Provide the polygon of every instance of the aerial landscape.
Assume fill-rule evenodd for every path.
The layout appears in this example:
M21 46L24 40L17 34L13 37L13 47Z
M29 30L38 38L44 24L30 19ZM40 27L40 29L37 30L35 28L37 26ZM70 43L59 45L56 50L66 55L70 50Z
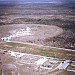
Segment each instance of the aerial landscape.
M75 0L0 0L0 75L75 75Z

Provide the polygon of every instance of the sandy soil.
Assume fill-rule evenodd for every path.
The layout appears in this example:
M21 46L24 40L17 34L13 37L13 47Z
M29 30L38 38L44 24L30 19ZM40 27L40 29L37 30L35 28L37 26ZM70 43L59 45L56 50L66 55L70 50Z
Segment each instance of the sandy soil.
M38 63L36 63L39 59L43 59L43 60L47 57L39 56L39 55L25 54L22 53L22 54L11 52L13 53L5 51L3 52L4 51L0 51L0 60L1 58L0 63L0 74L3 75L1 74L6 75L14 75L12 74L17 75L34 75L32 74L37 75L42 75L40 74L45 75L49 73L51 69L41 68L40 67L41 65L40 64L42 61Z
M9 6L11 7L7 6L1 6L0 9L0 25L6 25L10 24L8 25L15 24L42 24L52 26L56 26L60 27L64 30L63 33L58 35L59 36L49 37L47 38L43 41L45 46L51 46L55 47L64 48L75 49L75 37L74 39L75 35L75 7L74 9L73 5L67 4L68 5L63 4L65 5L59 5L43 4L28 4L24 5L19 5ZM31 41L31 43L36 43L34 41ZM39 40L38 43L40 43Z
M38 15L23 15L19 14L21 15L5 15L7 16L3 15L0 17L2 17L1 20L1 25L7 25L18 24L16 25L21 24L26 24L24 25L29 24L35 24L33 23L38 24L40 24L52 26L57 26L63 29L63 33L57 36L51 37L46 38L44 41L41 42L44 42L45 47L46 46L50 46L62 48L75 49L75 45L74 40L75 42L74 36L75 38L75 32L74 34L75 30L74 31L75 25L74 27L75 23L74 21L75 19L74 14L73 16L71 15L51 15L53 14L49 15L40 15L42 16ZM35 43L35 40L31 41L29 42L31 43ZM40 42L37 43L39 44ZM42 44L44 43L41 43Z
M14 24L16 25L12 25L8 26L10 25L2 26L0 28L0 33L1 33L3 34L0 34L1 40L2 41L7 41L5 42L10 41L19 42L26 43L31 43L38 44L42 45L40 44L44 45L45 38L46 39L49 37L53 37L63 33L63 29L59 27L55 26L52 26L40 24Z
M55 48L53 48L50 52L51 47L67 48L75 50L75 7L74 9L73 5L56 5L40 4L42 5L38 4L29 4L31 5L26 5L4 6L0 6L0 49L3 49L0 52L0 75L35 75L75 75L75 72L70 72L68 71L55 69L54 71L50 72L52 70L43 69L39 69L41 68L37 66L39 65L33 64L33 63L39 59L41 58L41 56L37 56L37 57L33 55L28 54L25 56L19 57L21 58L16 58L19 54L15 56L11 56L8 50L15 51L22 51L26 53L30 53L42 55L51 56L58 56L58 58L65 58L72 59L72 57L75 61L74 57L75 59L74 50L73 53L70 49L69 51L63 50L65 51L61 50L63 49L59 50ZM25 45L18 43L20 44L14 43L3 43L4 41L7 42L11 41L18 42L34 44L37 44L44 45L43 48L40 49L38 45L32 45L32 46L24 44ZM44 46L48 46L50 48L46 49L44 48ZM75 70L75 66L73 69ZM38 48L35 47L38 46ZM75 64L74 62L73 64ZM3 51L4 50L6 51ZM28 64L29 63L31 64ZM42 73L44 74L41 74Z
M3 75L1 74L6 75L53 75L62 74L62 73L66 75L74 75L75 73L73 72L69 72L66 70L59 70L57 67L61 61L55 58L47 57L37 55L29 54L20 53L16 52L8 51L4 50L6 51L0 50L0 74Z

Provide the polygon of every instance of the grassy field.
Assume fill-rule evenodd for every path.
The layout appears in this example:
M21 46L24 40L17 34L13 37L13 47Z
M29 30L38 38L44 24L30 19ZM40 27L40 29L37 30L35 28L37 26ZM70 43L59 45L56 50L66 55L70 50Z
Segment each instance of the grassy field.
M45 56L49 57L53 57L61 59L63 59L66 60L64 59L71 60L75 60L74 56L75 58L75 51L67 50L69 49L65 50L65 49L54 48L47 46L33 45L28 44L14 43L10 42L8 43L1 43L0 45L0 49L7 50L8 52L8 50L20 52L25 53L32 54Z

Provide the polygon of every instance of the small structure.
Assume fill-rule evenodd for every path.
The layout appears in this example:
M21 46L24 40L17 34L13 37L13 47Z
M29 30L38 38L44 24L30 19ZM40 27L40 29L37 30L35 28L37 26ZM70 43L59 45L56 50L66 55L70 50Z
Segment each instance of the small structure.
M28 27L27 26L26 31L31 31L31 29L32 28Z
M8 54L11 54L9 55L16 57L14 58L19 58L25 55L24 53L15 52L11 51L9 51Z
M53 64L49 62L49 59L45 58L41 58L43 59L40 59L34 63L38 65L39 65L40 68L48 69L52 69L53 65Z
M34 63L40 66L45 63L48 59L46 58L42 58L40 59Z
M10 37L2 37L1 40L4 41L9 42L10 41Z
M60 69L65 69L69 66L70 62L69 64L70 60L66 60L66 61L60 63L57 68Z
M47 60L47 61L43 63L40 67L41 68L48 69L52 69L53 65L52 63Z

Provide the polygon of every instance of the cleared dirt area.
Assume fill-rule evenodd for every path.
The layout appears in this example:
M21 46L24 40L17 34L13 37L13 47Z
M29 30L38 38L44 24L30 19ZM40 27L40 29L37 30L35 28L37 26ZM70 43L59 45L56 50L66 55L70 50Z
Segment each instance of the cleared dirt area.
M57 26L61 28L62 30L63 28L63 33L53 37L49 36L43 41L45 43L43 43L40 41L37 42L39 45L40 42L46 46L50 46L62 48L75 49L75 40L74 36L75 38L75 32L74 34L75 30L75 15L74 10L75 12L74 8L71 8L66 5L65 7L65 5L63 6L59 5L61 6L57 5L58 6L52 6L49 4L44 4L46 5L42 4L38 4L38 5L33 4L31 5L20 5L12 7L13 6L9 6L11 7L7 6L6 7L2 6L0 8L1 10L0 15L1 13L0 19L0 23L1 27L3 25L10 25L14 24L14 27L17 23L17 25L20 24L25 24L23 25L30 24L38 24L52 26ZM32 43L37 43L35 42L37 41L29 41ZM2 31L1 29L0 31Z
M6 41L6 42L11 41L14 42L12 41L16 42L29 43L44 45L45 38L46 39L49 37L53 37L63 33L63 32L62 28L56 26L52 26L40 24L13 24L15 25L11 25L1 26L0 29L0 33L3 33L1 34L0 35L1 38L0 39L2 41Z
M0 74L3 75L55 75L63 73L63 74L68 75L74 75L75 74L72 69L71 67L73 66L73 69L75 69L75 67L74 65L75 63L70 63L72 64L70 66L69 64L69 68L70 69L66 68L63 70L59 69L58 67L60 63L65 61L66 60L61 60L57 58L49 57L42 56L38 55L29 54L16 52L3 50L0 50ZM68 71L71 70L73 71Z
M56 5L49 4L45 3L47 4L34 4L16 5L13 6L9 5L1 5L0 8L0 75L75 75L75 37L75 7L74 9L73 4L71 5L69 4L65 5L60 5L54 4ZM68 66L65 69L65 62ZM67 49L64 49L65 48Z

